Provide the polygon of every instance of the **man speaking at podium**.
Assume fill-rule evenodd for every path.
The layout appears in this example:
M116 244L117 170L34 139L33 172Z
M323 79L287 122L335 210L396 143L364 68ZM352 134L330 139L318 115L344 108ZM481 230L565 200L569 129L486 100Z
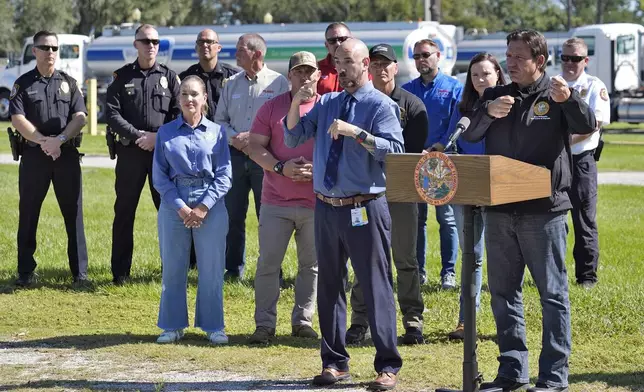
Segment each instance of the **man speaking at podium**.
M548 57L547 44L543 35L533 30L520 30L508 34L506 57L511 84L487 89L473 112L470 129L462 135L468 141L478 141L485 137L487 155L501 155L551 170L551 183L552 193L550 197L487 208L485 213L488 278L492 308L496 323L500 354L498 374L495 381L481 384L481 389L496 387L511 391L525 388L529 382L528 353L521 287L526 265L530 271L540 295L543 323L542 348L539 360L539 374L536 386L529 388L528 392L545 392L568 391L569 358L571 347L570 312L567 276L565 264L567 228L567 212L572 206L567 194L572 181L571 164L570 134L590 134L595 130L596 122L594 115L576 91L571 90L561 76L550 78L544 72Z

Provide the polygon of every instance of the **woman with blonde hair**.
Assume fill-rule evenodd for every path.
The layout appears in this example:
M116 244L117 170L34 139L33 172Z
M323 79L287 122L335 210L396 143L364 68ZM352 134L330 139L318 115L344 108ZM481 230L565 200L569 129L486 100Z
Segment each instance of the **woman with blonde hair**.
M158 131L154 153L152 183L163 199L158 214L158 230L160 251L162 262L162 289L158 325L164 332L157 338L157 343L171 343L181 339L188 324L187 295L187 282L191 245L194 240L199 278L196 303L195 327L202 328L212 344L223 344L229 342L224 330L223 303L223 280L225 264L225 241L228 229L228 216L223 197L231 187L232 170L228 145L224 130L218 125L207 119L206 87L200 77L190 76L183 80L180 87L180 100L181 114L177 119L162 126Z

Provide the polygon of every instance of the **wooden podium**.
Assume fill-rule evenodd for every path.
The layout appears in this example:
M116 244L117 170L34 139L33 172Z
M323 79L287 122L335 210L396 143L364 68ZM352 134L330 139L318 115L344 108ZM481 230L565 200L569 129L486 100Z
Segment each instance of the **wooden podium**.
M447 155L455 167L458 179L455 193L448 204L460 204L464 206L464 221L463 225L464 239L462 259L463 277L463 299L465 332L464 337L463 392L477 392L483 377L478 371L478 365L476 355L476 321L475 294L473 290L474 256L473 206L491 206L547 197L551 197L551 183L550 170L501 156L479 155ZM391 202L427 202L419 194L416 187L416 168L424 154L388 154L386 158L387 200ZM487 392L498 391L502 389L486 389ZM437 389L441 392L452 391L448 389ZM438 205L446 203L432 203Z

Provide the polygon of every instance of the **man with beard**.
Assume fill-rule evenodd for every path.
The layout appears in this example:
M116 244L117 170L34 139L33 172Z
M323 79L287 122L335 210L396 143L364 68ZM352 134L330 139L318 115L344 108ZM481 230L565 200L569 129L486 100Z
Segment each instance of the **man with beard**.
M584 70L588 63L588 47L582 38L572 38L563 43L561 58L563 71L562 75L570 87L579 92L580 96L594 112L597 122L597 130L589 135L571 135L571 148L573 156L573 173L572 184L569 193L572 208L571 212L575 238L573 253L575 268L576 282L584 288L593 288L597 282L597 271L599 258L598 233L596 219L597 191L597 167L595 159L595 151L598 147L600 142L600 130L601 126L610 122L610 115L611 107L606 87L600 79L587 74Z
M425 144L425 148L442 152L450 135L449 125L452 114L456 111L463 87L457 80L441 72L438 66L441 54L437 43L430 39L425 39L417 42L414 46L413 58L417 69L420 73L420 77L403 85L403 88L420 98L424 102L427 109L429 121L429 133ZM441 288L446 289L456 289L456 281L455 266L458 254L458 234L453 207L449 205L435 206L436 214L436 219L439 225L440 250L442 267L441 272ZM418 227L417 256L422 283L426 282L426 238L428 205L421 202L418 206Z
M321 335L322 373L314 377L313 385L330 385L349 378L349 357L345 343L346 315L346 298L344 287L347 277L347 261L349 257L363 292L376 353L374 364L378 377L369 385L370 389L379 390L394 389L403 360L397 350L396 319L389 248L391 220L385 195L385 179L384 162L386 154L404 151L398 106L384 94L374 88L368 77L369 53L364 43L356 39L348 39L335 51L334 58L343 92L326 94L308 113L300 116L300 104L311 99L314 94L313 81L305 84L294 97L285 121L285 143L292 149L315 137L315 147L313 161L313 186L317 199L315 209L315 244L318 261L318 306Z
M418 264L416 257L416 243L418 216L416 203L400 203L388 202L392 223L392 249L394 262L397 272L398 299L405 329L402 344L418 344L424 341L422 333L424 305L420 290ZM398 71L397 57L392 47L386 44L378 44L371 48L369 70L375 88L390 97L400 108L405 150L408 153L422 153L427 135L428 123L426 110L422 101L411 93L400 88L395 82L395 77ZM368 320L360 283L356 280L351 295L351 303L352 309L351 326L347 332L346 343L368 335ZM351 343L361 343L363 339Z

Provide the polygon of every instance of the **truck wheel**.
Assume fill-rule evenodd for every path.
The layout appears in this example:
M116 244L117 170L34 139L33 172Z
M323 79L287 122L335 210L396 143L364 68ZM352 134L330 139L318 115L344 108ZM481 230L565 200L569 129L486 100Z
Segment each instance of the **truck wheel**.
M9 100L10 96L10 92L4 89L0 91L0 121L8 121L10 117L9 114L9 108L10 102Z

